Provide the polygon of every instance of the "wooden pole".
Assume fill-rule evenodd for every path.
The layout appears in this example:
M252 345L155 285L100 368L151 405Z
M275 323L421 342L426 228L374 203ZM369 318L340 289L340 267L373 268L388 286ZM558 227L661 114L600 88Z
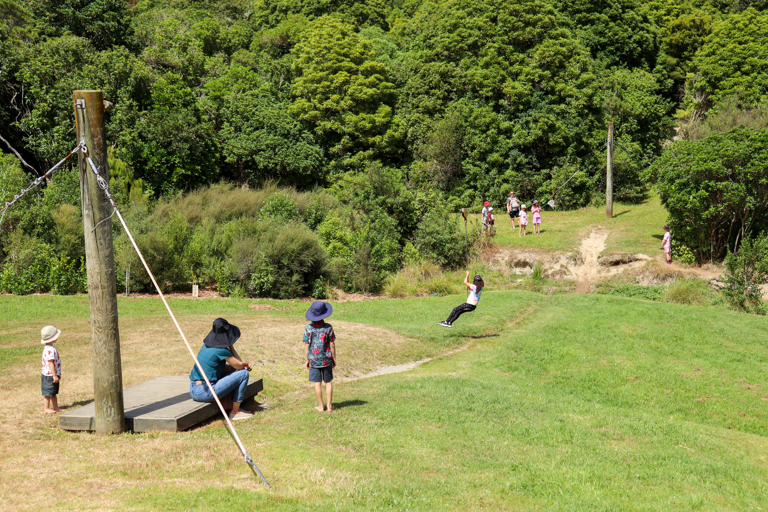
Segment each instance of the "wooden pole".
M115 271L111 220L112 208L103 190L99 188L96 178L84 154L79 152L79 168L83 217L92 343L95 413L95 430L97 434L123 433L126 429L125 424L118 323ZM108 182L107 153L104 123L105 104L102 91L74 91L76 121L78 142L85 142L88 154L104 179Z
M613 214L613 161L614 127L614 123L609 121L608 126L607 155L607 165L606 188L606 215L608 219L612 218Z

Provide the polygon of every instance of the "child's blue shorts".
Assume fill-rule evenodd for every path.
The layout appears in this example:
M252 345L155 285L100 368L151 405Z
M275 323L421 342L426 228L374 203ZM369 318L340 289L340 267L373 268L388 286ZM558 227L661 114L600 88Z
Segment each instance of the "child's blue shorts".
M53 382L53 377L51 376L41 375L41 392L44 397L52 397L56 396L59 392L59 382Z
M321 368L309 368L309 382L331 382L333 379L332 366Z

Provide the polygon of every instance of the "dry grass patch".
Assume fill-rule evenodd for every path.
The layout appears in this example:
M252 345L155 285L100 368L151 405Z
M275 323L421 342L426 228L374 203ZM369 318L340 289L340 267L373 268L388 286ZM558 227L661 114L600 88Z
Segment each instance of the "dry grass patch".
M58 417L41 414L39 327L35 326L1 326L0 331L0 348L32 347L33 354L17 357L0 370L0 463L4 469L0 490L0 502L5 510L41 510L51 503L51 495L60 510L116 510L119 504L106 498L119 495L121 489L140 489L143 485L161 482L165 485L194 488L199 485L199 474L210 475L215 467L219 481L206 484L254 489L251 477L238 462L237 451L226 433L221 430L222 421L215 418L193 431L176 434L156 433L101 437L86 433L69 433L58 430ZM226 315L228 321L241 328L242 336L236 346L241 356L253 364L252 378L264 378L265 392L258 397L259 401L277 402L296 391L298 396L309 396L303 334L307 321L301 317L270 316L261 314ZM189 352L167 316L120 319L123 386L129 387L160 375L188 374L193 364ZM337 334L338 366L335 373L339 381L356 378L388 365L400 363L408 356L411 340L384 329L330 319ZM89 323L85 320L50 320L64 331L57 346L62 356L63 371L59 404L65 408L73 408L92 400L93 380ZM216 316L210 315L183 315L178 318L194 352L198 351ZM332 476L342 487L350 484L352 475L339 473ZM40 483L45 477L47 492L40 494Z

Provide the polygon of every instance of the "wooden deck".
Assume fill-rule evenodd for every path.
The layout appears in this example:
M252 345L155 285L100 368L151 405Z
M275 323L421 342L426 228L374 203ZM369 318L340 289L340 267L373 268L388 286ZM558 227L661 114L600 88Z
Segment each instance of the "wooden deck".
M189 377L184 376L161 376L131 387L124 391L124 403L126 427L132 432L165 431L175 432L187 429L220 413L217 405L192 401L189 395ZM76 409L62 414L59 418L60 429L76 431L95 431L95 407L93 402ZM262 378L248 382L246 393L246 399L256 396L263 388Z

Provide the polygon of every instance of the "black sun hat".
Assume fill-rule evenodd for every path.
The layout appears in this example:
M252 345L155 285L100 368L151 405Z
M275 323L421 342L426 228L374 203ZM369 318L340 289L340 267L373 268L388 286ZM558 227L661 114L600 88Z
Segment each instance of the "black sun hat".
M233 345L239 338L241 334L239 327L229 324L224 318L217 318L213 323L213 327L211 331L204 340L205 346L209 348L226 348Z

